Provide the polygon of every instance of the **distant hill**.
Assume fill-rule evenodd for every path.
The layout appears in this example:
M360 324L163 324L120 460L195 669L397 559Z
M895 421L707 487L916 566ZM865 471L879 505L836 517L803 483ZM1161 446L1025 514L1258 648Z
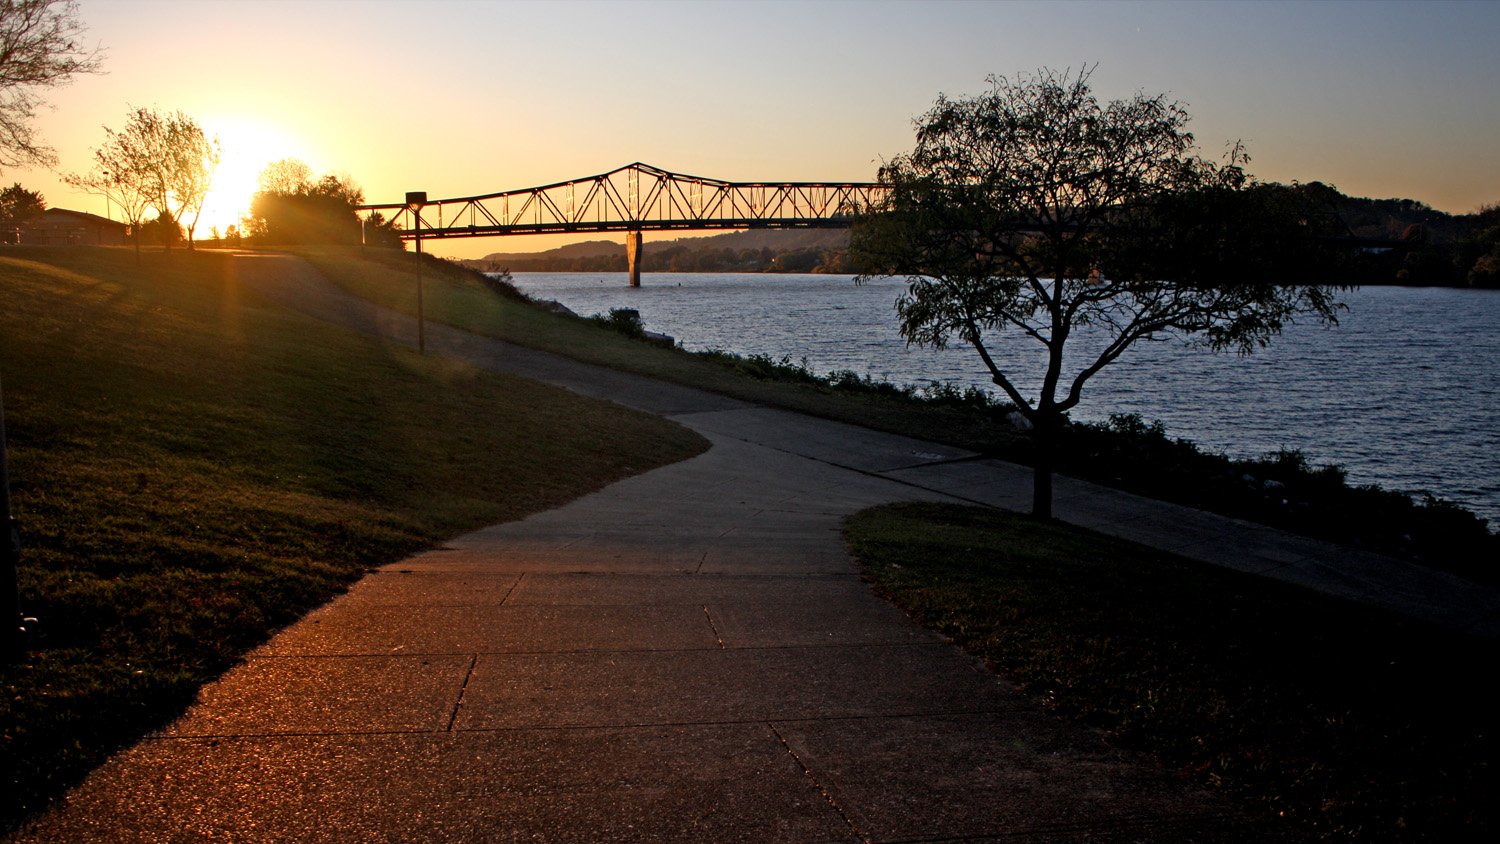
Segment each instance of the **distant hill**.
M540 252L521 252L515 253L497 252L486 255L483 260L501 262L549 260L569 260L602 256L625 255L625 248L623 242L610 240L593 240L584 242L571 244Z
M651 272L845 272L844 259L850 233L845 229L743 230L712 236L653 241L648 234L643 245L644 269ZM537 252L495 252L478 259L460 262L483 271L509 270L519 272L603 272L627 270L624 241L594 240Z

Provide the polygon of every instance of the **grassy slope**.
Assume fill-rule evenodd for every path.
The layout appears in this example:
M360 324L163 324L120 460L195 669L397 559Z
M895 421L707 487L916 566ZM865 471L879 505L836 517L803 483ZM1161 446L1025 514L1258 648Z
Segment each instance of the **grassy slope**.
M550 351L595 364L622 369L739 398L896 433L915 434L967 448L982 449L1003 445L1011 451L1027 449L1026 438L1014 435L1010 427L978 414L828 389L826 385L771 378L758 362L741 360L734 367L635 341L616 333L597 331L593 326L502 297L478 283L476 275L437 261L428 261L425 272L425 314L430 319L533 348ZM410 252L325 248L298 250L331 279L360 296L399 311L415 313L414 257Z
M1086 531L990 510L912 504L876 508L851 518L845 536L877 588L926 625L952 638L1060 712L1104 729L1123 745L1155 751L1184 772L1333 839L1396 841L1494 841L1500 780L1494 767L1497 745L1488 674L1498 655L1496 644L1436 630L1281 583L1200 564Z
M225 254L147 253L140 268L126 250L8 248L0 253L0 356L15 508L26 532L20 583L24 608L44 621L22 662L3 667L0 822L10 821L74 779L107 753L178 712L198 687L274 630L327 599L361 572L465 530L550 507L624 476L692 455L707 446L698 436L662 420L519 379L497 376L410 352L262 305L236 282Z

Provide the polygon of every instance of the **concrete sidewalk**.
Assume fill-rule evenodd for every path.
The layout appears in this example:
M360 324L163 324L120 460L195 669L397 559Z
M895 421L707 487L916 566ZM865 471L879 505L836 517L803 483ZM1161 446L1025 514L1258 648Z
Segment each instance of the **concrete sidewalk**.
M711 433L713 448L697 458L630 479L554 511L477 532L368 576L348 593L278 636L201 696L186 718L107 763L21 840L79 841L236 839L362 841L891 841L1011 838L1026 840L1243 840L1265 836L1214 798L1041 712L952 646L931 636L873 595L854 571L838 536L843 515L915 492L901 484Z
M1053 719L973 661L870 594L843 548L838 529L844 516L880 502L916 499L1011 503L1028 500L1029 476L1020 470L943 447L754 406L429 326L429 349L669 415L712 440L706 454L622 482L553 511L479 531L382 569L281 634L214 685L181 720L112 759L16 840L613 841L1261 841L1290 836L1161 771L1147 759L1108 748L1094 733ZM1240 567L1317 572L1321 546L1189 511L1140 509L1139 499L1068 482L1059 488L1062 514ZM411 322L348 299L293 262L257 258L245 271L274 300L406 342ZM1442 598L1442 594L1397 584L1370 594ZM1324 579L1337 590L1373 582L1362 577ZM1471 609L1492 623L1494 607L1479 602Z

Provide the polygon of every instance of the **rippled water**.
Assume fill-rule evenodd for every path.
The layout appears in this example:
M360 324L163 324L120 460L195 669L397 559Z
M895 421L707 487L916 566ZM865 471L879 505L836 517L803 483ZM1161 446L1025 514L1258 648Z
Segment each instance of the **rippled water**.
M1074 419L1104 420L1112 413L1135 413L1165 423L1168 433L1235 456L1255 456L1284 447L1302 450L1313 463L1336 463L1348 470L1351 482L1432 493L1459 503L1500 525L1500 291L1373 287L1345 294L1349 310L1332 330L1313 324L1293 326L1267 349L1248 357L1186 349L1174 342L1139 344L1089 382ZM905 286L895 279L855 286L850 277L815 275L712 274L644 274L642 288L629 289L623 274L590 273L516 274L517 287L537 297L557 300L584 316L623 306L638 309L648 329L672 335L687 348L787 357L820 373L848 369L897 383L924 384L933 381L989 387L987 376L972 349L957 345L945 351L906 347L897 332L893 304ZM1033 379L1041 373L1034 344L1017 337L997 345L997 358Z

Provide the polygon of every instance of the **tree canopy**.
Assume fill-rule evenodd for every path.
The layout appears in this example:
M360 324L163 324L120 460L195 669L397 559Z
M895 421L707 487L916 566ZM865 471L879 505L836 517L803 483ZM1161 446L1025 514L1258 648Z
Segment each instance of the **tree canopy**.
M164 114L154 109L136 108L131 111L123 128L117 132L106 127L107 141L102 150L108 160L100 159L101 166L108 163L118 179L138 182L160 220L183 225L187 230L190 249L198 218L220 158L219 141L207 137L195 120L179 111ZM162 241L169 246L173 238L167 236Z
M971 98L940 98L917 123L916 147L882 166L878 180L889 189L885 203L855 225L850 252L866 275L906 275L909 287L897 305L901 332L909 343L941 347L956 339L973 347L990 377L1029 422L1036 451L1035 514L1050 517L1053 451L1065 414L1080 402L1086 382L1138 341L1174 337L1246 353L1265 344L1300 313L1333 322L1337 307L1333 287L1305 282L1327 267L1322 239L1327 224L1297 190L1258 182L1246 172L1244 150L1235 144L1221 164L1199 157L1185 106L1160 93L1101 103L1091 90L1089 69L1077 73L1043 70L1033 75L990 78L991 90ZM1041 376L1031 385L995 350L1001 337L1017 335L1038 345Z
M45 199L39 192L25 189L18 182L0 192L0 243L19 243L21 238L21 225L40 216L46 207Z
M123 127L118 131L105 126L106 141L94 151L94 169L87 174L70 174L64 180L77 188L103 195L121 208L122 214L138 235L147 209L154 209L162 231L176 232L179 223L186 228L190 249L193 244L194 232L220 158L218 139L208 137L194 119L179 111L164 113L148 108L134 108L130 112ZM168 248L176 237L169 234L161 240Z
M1483 206L1474 216L1471 233L1461 245L1463 255L1461 259L1469 264L1465 279L1471 286L1495 288L1500 287L1500 204Z
M247 223L250 235L265 243L283 245L325 243L361 244L361 223L354 209L363 203L363 192L350 178L332 175L315 178L306 164L294 159L283 159L267 166L260 176L260 188L253 198Z
M74 0L0 0L0 168L35 165L52 166L56 155L37 138L31 125L38 108L44 104L44 90L64 85L76 74L98 72L102 61L101 50L86 47L81 41L84 31Z
M40 216L47 206L43 195L36 191L26 189L17 182L10 187L0 190L0 222L8 224L17 224Z

